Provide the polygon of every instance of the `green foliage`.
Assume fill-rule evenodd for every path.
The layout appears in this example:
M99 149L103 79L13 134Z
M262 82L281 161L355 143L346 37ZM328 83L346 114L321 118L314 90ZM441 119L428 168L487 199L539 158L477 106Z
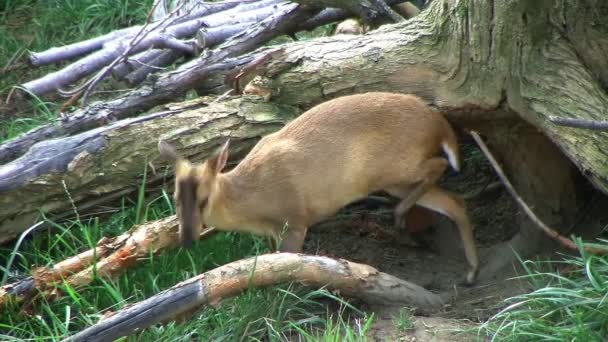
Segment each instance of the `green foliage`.
M583 253L581 257L567 257L563 261L547 262L523 262L528 273L524 276L537 289L533 292L507 299L508 306L502 310L481 326L481 330L492 336L493 341L604 341L608 333L608 256L596 256ZM560 264L571 271L561 273L551 269Z

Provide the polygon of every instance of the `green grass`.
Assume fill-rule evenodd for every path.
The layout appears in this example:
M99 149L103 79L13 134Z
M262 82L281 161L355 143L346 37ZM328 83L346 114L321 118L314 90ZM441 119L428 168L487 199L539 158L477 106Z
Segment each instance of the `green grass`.
M543 262L524 262L527 273L524 277L536 288L533 292L510 298L507 302L508 306L499 312L486 323L481 326L481 331L491 336L497 341L604 341L608 336L608 256L595 256L585 253L580 257L567 257L563 261ZM562 275L553 268L559 264L570 267L572 271Z

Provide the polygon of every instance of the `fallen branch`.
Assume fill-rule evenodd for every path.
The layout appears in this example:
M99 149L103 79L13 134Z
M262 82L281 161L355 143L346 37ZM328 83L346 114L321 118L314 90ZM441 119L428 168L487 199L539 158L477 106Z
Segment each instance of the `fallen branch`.
M96 50L100 49L107 43L122 38L131 38L143 27L140 25L135 26L115 31L109 33L95 38L59 47L54 47L41 52L34 52L30 53L29 60L32 66L41 66L75 58L83 56ZM245 0L241 1L229 1L217 2L193 11L188 15L181 18L177 18L172 24L176 24L230 9L237 6L242 3L246 3L258 0Z
M526 214L546 235L555 240L562 246L570 250L579 251L579 249L573 241L563 236L555 230L546 225L530 208L519 195L514 188L504 173L502 169L489 150L487 146L483 141L477 132L473 131L469 132L477 144L496 172L499 178L507 190ZM608 253L608 249L604 248L598 248L590 246L583 246L583 250L588 253L596 255L603 255Z
M48 300L54 299L61 294L57 290L58 285L65 284L78 289L89 284L97 277L114 278L124 272L127 268L149 256L151 251L155 256L163 251L171 249L177 246L177 220L174 215L163 219L134 226L126 232L116 237L111 238L103 237L95 247L60 262L52 266L33 269L31 276L0 287L0 309L8 302L21 302L35 295L41 296ZM201 233L200 239L208 237L216 231L210 227Z
M41 96L65 87L106 66L122 62L121 58L149 49L159 43L166 42L168 37L181 38L191 37L202 27L215 27L225 25L232 25L244 22L260 21L277 11L273 4L279 3L279 0L262 0L265 7L252 9L243 13L243 5L223 12L215 13L205 17L194 19L168 27L161 31L157 30L143 32L138 41L133 42L131 37L114 42L105 43L104 48L77 61L58 71L46 75L38 79L24 83L22 87L30 93Z
M604 131L608 131L608 121L603 121L583 119L569 118L554 117L550 117L549 120L553 123L557 125L569 127L587 129L591 130Z
M239 24L208 28L201 28L196 35L197 44L199 51L204 49L213 47L224 42L231 37L239 33L244 31L249 27L254 26L256 22L246 22ZM144 81L149 74L164 69L162 68L169 65L185 55L173 50L166 50L156 54L151 54L154 58L147 63L142 63L142 65L132 72L128 74L125 78L129 86L134 86ZM142 58L147 59L148 57L147 52L144 52ZM134 64L138 62L131 62Z
M234 143L234 158L242 157L260 137L278 130L289 119L299 112L298 108L265 103L256 98L234 98L219 102L214 98L199 98L194 100L168 106L169 110L123 120L66 138L54 139L33 146L26 154L11 162L0 166L0 243L11 240L34 223L41 211L51 215L73 212L74 205L81 214L88 207L112 202L137 188L142 178L142 172L148 172L146 189L152 189L157 184L162 183L164 172L158 172L154 175L145 167L151 163L156 171L169 165L158 159L157 139L161 137L166 140L174 142L183 153L195 160L205 159L229 135ZM201 132L205 134L193 140L190 136L190 132ZM71 197L65 196L68 190Z
M384 0L369 0L353 1L331 0L292 0L295 2L299 3L308 8L322 9L327 8L341 8L352 14L362 19L365 23L378 25L379 24L387 22L399 22L405 19L391 9ZM388 0L389 5L393 3ZM402 0L398 2L404 2Z
M354 263L343 259L336 260L326 257L287 253L276 253L263 255L230 263L180 283L154 296L121 310L92 326L68 338L63 341L111 341L157 323L171 320L178 316L186 315L201 307L239 294L251 286L264 287L289 282L295 282L314 288L327 287L331 290L338 291L342 295L359 298L369 303L396 304L414 306L426 311L439 308L442 304L442 298L421 287L377 270L367 265Z

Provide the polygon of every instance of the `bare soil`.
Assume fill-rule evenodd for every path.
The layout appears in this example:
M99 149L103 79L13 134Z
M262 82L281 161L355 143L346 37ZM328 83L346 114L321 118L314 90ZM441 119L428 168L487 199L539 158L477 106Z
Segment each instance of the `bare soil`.
M475 334L461 334L463 330L475 327L497 312L504 299L529 290L523 281L508 280L479 284L469 287L462 285L467 268L461 241L455 225L440 214L435 215L438 224L419 234L426 243L426 248L414 248L396 242L391 204L370 206L369 201L352 204L341 211L336 217L315 226L310 230L305 245L306 252L342 258L371 265L382 271L415 283L437 293L441 293L451 299L442 311L427 317L415 316L414 321L415 330L398 331L393 320L401 308L395 307L366 307L377 314L371 333L373 341L469 341L477 339ZM463 194L478 194L467 200L468 211L475 228L475 233L481 260L490 253L493 245L508 240L518 232L516 216L519 212L517 205L501 185L482 191L488 184L498 181L486 161L480 158L465 163L463 170L459 173L446 174L442 182L444 188ZM504 275L505 279L516 274L515 267L513 273Z

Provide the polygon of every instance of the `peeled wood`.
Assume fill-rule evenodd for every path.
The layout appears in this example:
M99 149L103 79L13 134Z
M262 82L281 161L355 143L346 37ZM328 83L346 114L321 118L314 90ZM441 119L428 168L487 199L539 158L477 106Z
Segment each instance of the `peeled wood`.
M371 266L355 263L342 259L333 259L326 257L287 253L277 253L262 255L230 263L178 284L152 297L121 310L92 326L68 338L64 341L109 341L132 334L137 330L158 323L174 319L180 315L187 314L206 305L237 295L251 286L264 287L289 282L296 282L306 286L315 288L326 287L345 296L359 298L369 303L386 304L397 304L417 307L424 311L428 311L440 308L443 302L440 297L419 286L379 271Z
M95 278L115 278L134 265L147 258L150 254L157 255L178 246L177 230L178 222L174 214L166 218L137 225L120 235L112 238L102 237L94 248L59 262L53 266L33 268L31 276L0 287L0 309L8 302L22 301L34 295L43 296L48 302L61 294L56 291L56 285L65 284L75 288L80 288L90 284ZM203 239L216 232L212 227L202 231L200 238Z

